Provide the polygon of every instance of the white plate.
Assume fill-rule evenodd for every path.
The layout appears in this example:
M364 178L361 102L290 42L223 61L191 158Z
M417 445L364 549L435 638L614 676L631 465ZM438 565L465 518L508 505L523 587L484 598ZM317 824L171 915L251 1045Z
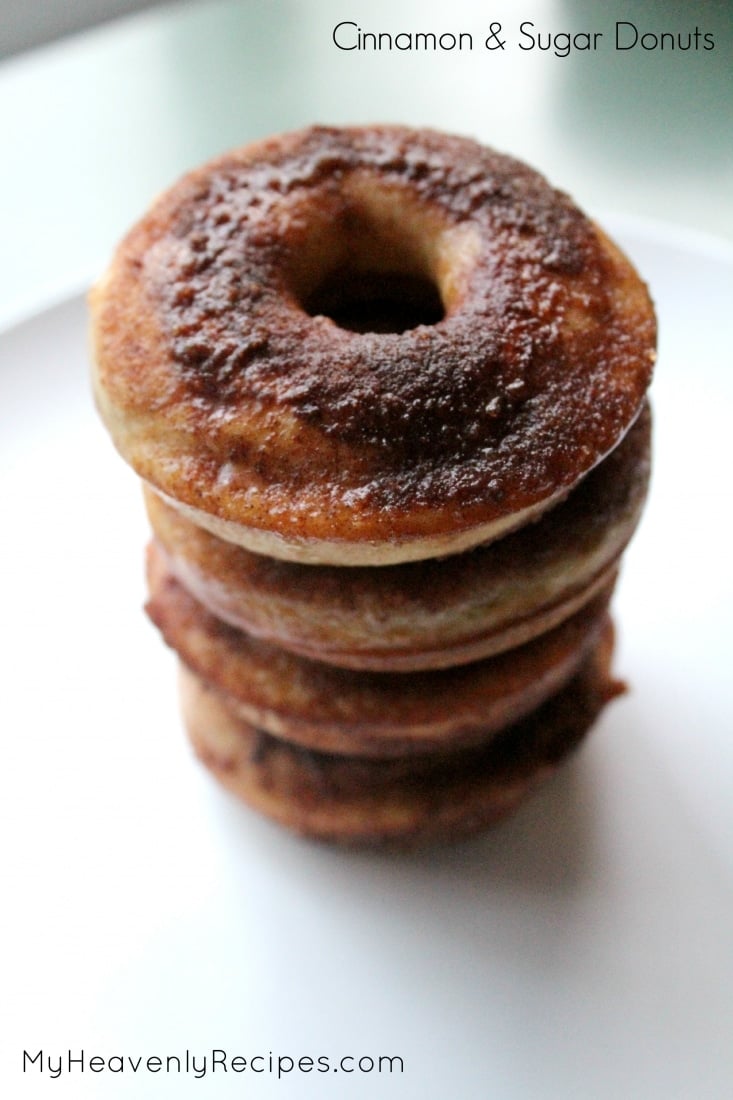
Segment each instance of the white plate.
M726 249L617 221L614 227L653 288L661 317L661 353L655 386L656 470L648 513L628 558L616 605L622 634L617 667L633 688L611 707L574 761L509 823L470 843L411 856L348 854L298 840L231 801L192 760L177 720L173 659L144 617L141 560L146 531L135 478L113 452L87 394L84 302L72 299L2 336L3 672L2 834L4 847L2 1072L13 1097L363 1097L705 1100L730 1097L733 1068L733 719L730 682L733 607L730 563L733 263ZM81 1071L78 1064L53 1082L37 1060L22 1073L23 1051L33 1056L209 1057L207 1083L183 1072ZM270 1056L291 1058L398 1055L405 1073L290 1072L282 1081L267 1071ZM263 1055L266 1073L210 1071L212 1049L247 1058Z

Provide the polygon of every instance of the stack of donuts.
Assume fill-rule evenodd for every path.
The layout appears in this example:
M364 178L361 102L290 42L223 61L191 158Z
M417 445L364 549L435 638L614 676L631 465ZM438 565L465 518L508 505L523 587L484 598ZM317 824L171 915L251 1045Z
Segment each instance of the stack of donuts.
M649 474L650 418L646 397L655 355L655 318L647 290L627 258L573 203L527 166L466 139L422 130L380 127L306 129L238 149L183 177L129 232L91 296L95 396L116 446L142 479L153 538L148 550L149 615L180 658L183 715L195 752L221 782L257 809L298 832L342 843L409 843L473 832L504 816L577 745L618 687L611 674L612 634L608 610L620 559L641 515Z

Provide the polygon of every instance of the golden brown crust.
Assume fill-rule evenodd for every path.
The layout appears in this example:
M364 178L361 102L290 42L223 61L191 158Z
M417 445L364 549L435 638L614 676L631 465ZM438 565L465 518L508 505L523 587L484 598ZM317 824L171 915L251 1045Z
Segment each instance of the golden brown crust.
M259 811L299 833L342 844L410 844L451 839L477 831L503 818L578 745L607 702L623 689L609 677L613 634L607 620L601 637L572 680L543 705L485 745L463 751L389 761L357 759L310 751L274 738L241 720L228 699L210 688L182 666L181 690L184 715L189 736L199 758L224 786Z
M465 554L437 560L376 568L317 567L269 559L220 539L197 527L148 489L146 503L152 527L174 575L212 614L251 634L311 658L346 667L398 671L445 667L486 657L524 643L559 624L603 590L640 516L648 484L651 422L647 406L620 446L581 483L565 502L511 536Z
M533 709L571 677L599 631L611 591L607 591L555 630L507 654L455 668L427 672L381 673L348 670L301 658L228 626L208 613L167 571L165 561L152 543L148 559L149 600L147 612L185 664L207 683L228 695L241 718L277 736L323 751L383 758L428 751L437 747L467 745L485 738Z
M652 369L656 328L649 296L627 259L566 199L529 168L464 139L394 127L304 130L236 151L187 176L160 200L123 242L110 269L92 295L96 397L119 449L142 477L217 534L274 556L323 562L382 564L460 550L516 527L562 496L618 443L639 411ZM376 271L436 283L446 311L443 319L401 332L353 332L310 310L322 284L348 268L353 276Z

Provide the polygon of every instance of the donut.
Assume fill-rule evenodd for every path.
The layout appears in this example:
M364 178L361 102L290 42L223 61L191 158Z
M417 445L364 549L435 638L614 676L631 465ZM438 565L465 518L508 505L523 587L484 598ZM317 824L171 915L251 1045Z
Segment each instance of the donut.
M226 788L298 833L341 843L408 844L470 833L503 817L576 746L619 686L609 674L613 640L608 610L624 550L639 521L650 476L650 414L646 396L655 360L656 326L650 294L630 262L600 228L533 169L466 138L395 126L309 128L236 149L191 172L160 197L123 240L90 296L93 394L114 443L141 479L153 536L147 555L148 615L179 659L183 718L195 752Z
M494 824L506 816L577 747L608 701L624 689L610 677L609 666L613 642L610 620L606 619L600 636L571 681L536 709L484 745L464 750L389 761L360 759L309 750L279 739L248 724L228 705L227 699L183 666L181 672L181 699L186 727L196 755L222 785L255 809L292 830L314 838L347 845L413 846L424 842L453 840Z
M514 648L557 626L606 588L640 516L648 485L651 419L647 405L620 445L562 502L535 522L492 544L442 559L373 568L304 565L265 557L209 534L147 488L145 498L152 529L171 573L211 614L241 630L303 656L347 668L392 671L444 668L484 658Z
M341 566L388 565L458 553L506 535L556 504L618 445L640 412L654 363L655 319L647 289L624 254L573 203L529 167L465 138L392 126L340 128L315 127L248 145L191 172L160 198L125 238L91 296L94 391L99 409L118 449L145 482L196 524L250 551L290 561Z
M229 707L248 723L282 739L316 750L385 759L480 742L529 712L570 679L597 636L604 619L613 583L591 603L558 627L508 654L439 671L400 673L354 671L299 657L232 628L206 611L166 568L165 561L153 542L148 556L149 616L184 663L207 684L229 699Z

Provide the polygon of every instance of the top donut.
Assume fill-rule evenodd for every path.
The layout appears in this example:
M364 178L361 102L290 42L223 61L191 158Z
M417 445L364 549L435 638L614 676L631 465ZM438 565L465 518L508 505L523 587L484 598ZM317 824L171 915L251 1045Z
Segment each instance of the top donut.
M236 149L187 175L160 199L125 238L91 297L95 395L119 451L145 480L204 527L252 550L286 559L337 564L386 564L454 553L505 534L557 501L618 444L640 410L654 362L655 318L648 292L628 260L572 202L527 166L464 138L389 126L310 129Z

